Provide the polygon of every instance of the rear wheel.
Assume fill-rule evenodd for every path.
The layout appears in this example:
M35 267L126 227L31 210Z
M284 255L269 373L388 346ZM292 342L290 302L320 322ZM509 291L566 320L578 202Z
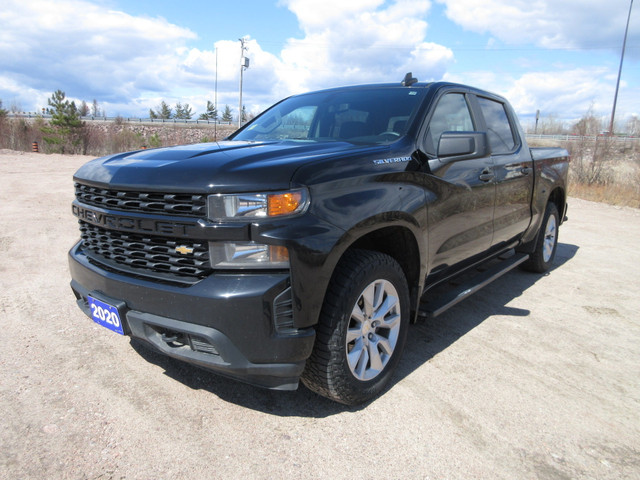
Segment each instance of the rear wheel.
M409 298L406 278L399 264L390 256L376 252L361 250L355 250L347 253L336 269L331 281L316 331L316 342L302 377L303 383L310 389L333 400L350 405L362 403L375 397L385 388L398 362L405 343L409 316Z
M536 240L535 250L527 261L523 264L523 268L532 272L543 273L549 270L554 260L557 248L558 237L559 215L557 207L554 203L549 203L546 208L541 229Z

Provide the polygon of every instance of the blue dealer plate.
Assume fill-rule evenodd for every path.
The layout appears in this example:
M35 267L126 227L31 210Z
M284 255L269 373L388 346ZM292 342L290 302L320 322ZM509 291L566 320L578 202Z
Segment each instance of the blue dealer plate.
M117 308L92 297L87 297L90 309L92 319L97 323L119 334L124 335L124 333L121 319Z

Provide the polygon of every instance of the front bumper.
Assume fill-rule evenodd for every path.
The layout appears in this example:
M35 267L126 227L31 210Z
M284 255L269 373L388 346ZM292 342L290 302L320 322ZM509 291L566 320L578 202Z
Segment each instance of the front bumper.
M288 273L222 273L212 275L191 286L180 286L158 283L112 272L92 263L77 243L68 254L72 279L71 286L81 309L90 316L86 295L104 299L111 304L119 304L126 322L125 333L148 343L161 353L245 382L267 388L289 390L297 388L299 377L312 350L315 337L315 329L277 329L278 319L274 302L286 294L290 282Z

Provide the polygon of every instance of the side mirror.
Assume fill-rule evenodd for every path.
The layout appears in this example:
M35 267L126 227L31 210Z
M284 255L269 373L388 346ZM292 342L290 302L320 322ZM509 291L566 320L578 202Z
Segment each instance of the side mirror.
M444 132L441 136L439 142L437 155L440 161L446 163L463 160L482 158L491 154L488 147L487 136L485 132Z

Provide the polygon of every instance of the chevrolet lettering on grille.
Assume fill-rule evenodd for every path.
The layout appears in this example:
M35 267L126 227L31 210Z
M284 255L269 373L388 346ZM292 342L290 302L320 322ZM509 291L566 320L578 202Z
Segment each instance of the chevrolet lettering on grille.
M192 225L188 224L164 221L160 221L148 218L143 218L114 215L85 208L76 204L72 204L72 213L81 220L91 224L117 230L147 233L154 233L177 236L193 236L189 230Z

